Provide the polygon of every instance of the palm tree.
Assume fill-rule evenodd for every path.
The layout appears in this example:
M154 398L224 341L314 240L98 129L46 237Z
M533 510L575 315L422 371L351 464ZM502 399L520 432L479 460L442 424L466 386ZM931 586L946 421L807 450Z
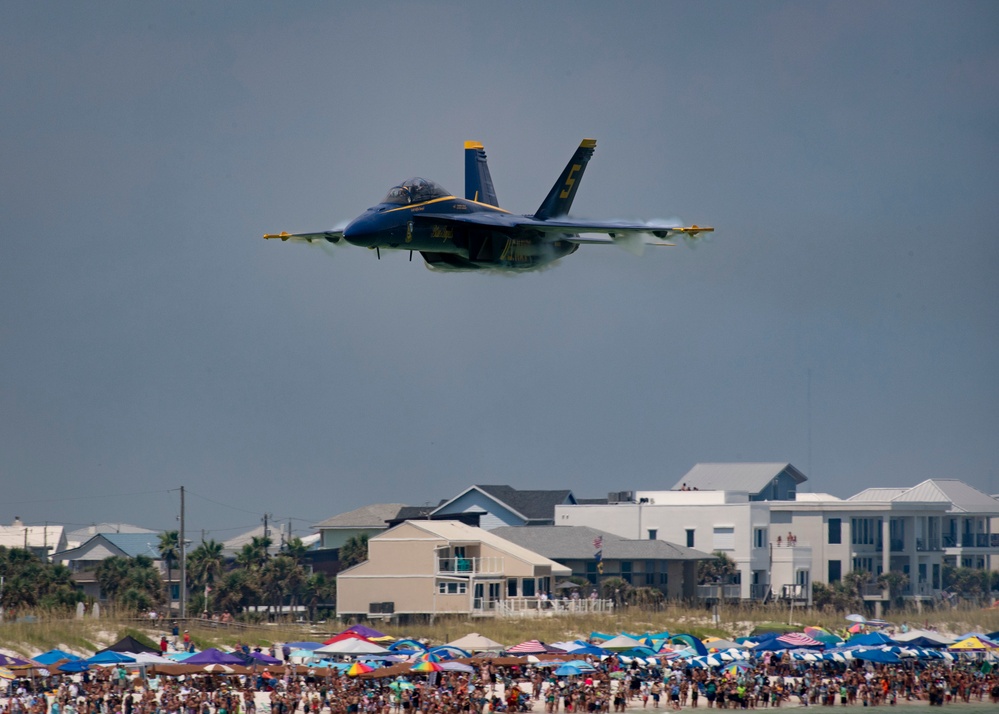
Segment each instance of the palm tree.
M222 576L224 564L223 545L215 540L210 540L200 544L188 557L188 569L191 580L196 586L214 585Z
M159 539L158 548L161 558L165 561L167 568L167 580L166 584L167 596L167 606L168 610L172 609L172 573L173 565L178 562L180 553L179 546L179 531L166 531L159 534Z
M316 621L317 607L324 606L335 611L336 597L336 577L330 577L319 571L308 578L305 589L305 600L308 604L310 621Z
M309 548L302 542L301 538L295 537L285 543L284 549L284 553L293 559L296 563L300 564L305 558Z
M698 580L699 584L715 583L724 583L729 581L732 576L734 576L738 569L736 563L724 551L715 551L711 560L700 561L698 564Z
M364 534L359 536L351 536L339 550L339 555L340 569L342 570L367 560L368 546L368 536Z

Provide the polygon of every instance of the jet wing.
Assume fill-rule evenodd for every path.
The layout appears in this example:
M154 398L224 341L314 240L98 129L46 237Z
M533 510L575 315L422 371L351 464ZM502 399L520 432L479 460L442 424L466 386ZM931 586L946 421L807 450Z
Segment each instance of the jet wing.
M466 214L435 214L425 213L414 216L414 220L432 220L436 222L451 222L456 224L471 225L516 231L538 232L559 239L582 244L618 244L622 239L632 240L653 237L660 241L649 241L648 245L671 245L661 241L679 236L695 239L702 233L713 232L714 228L705 226L669 226L646 223L619 221L587 221L564 218L547 220L541 220L528 216L519 216L503 213L477 212Z
M263 239L279 239L283 241L291 241L311 243L318 240L325 240L331 243L337 243L343 238L343 230L335 231L331 231L333 230L314 233L300 233L294 234L283 232L276 234L265 234Z

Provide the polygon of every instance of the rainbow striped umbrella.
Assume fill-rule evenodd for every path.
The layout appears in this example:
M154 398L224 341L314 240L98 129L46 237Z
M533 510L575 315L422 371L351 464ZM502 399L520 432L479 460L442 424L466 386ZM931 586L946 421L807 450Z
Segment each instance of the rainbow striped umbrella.
M422 661L412 666L410 671L424 673L441 671L445 668L440 663L431 661Z
M353 663L351 667L347 671L347 675L353 677L369 672L373 671L375 668L359 661Z

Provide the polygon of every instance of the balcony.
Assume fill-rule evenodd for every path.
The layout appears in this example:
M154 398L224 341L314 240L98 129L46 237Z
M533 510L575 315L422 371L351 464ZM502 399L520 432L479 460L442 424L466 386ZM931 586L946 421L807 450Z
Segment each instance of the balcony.
M503 557L453 557L449 558L438 558L436 575L452 575L463 576L484 574L495 575L502 575L504 571Z
M934 551L942 550L940 538L916 538L916 550L919 552Z
M943 546L946 548L994 548L999 547L999 534L974 534L966 533L960 536L956 535L943 535Z
M758 583L754 584L750 584L750 598L753 600L764 601L770 593L771 587L769 583Z
M697 598L704 600L737 600L741 599L741 585L737 584L707 584L707 585L697 585Z
M874 581L870 581L860 586L860 593L862 598L865 599L886 600L888 597L888 593L887 588L883 588Z

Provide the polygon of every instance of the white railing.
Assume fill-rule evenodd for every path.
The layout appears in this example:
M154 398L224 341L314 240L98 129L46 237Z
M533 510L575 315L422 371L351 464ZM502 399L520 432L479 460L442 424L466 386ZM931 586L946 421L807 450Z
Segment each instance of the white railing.
M593 613L608 613L614 611L614 602L610 599L593 599L589 598L541 600L537 598L510 598L492 603L495 614L500 617L539 617L561 615L571 615Z

